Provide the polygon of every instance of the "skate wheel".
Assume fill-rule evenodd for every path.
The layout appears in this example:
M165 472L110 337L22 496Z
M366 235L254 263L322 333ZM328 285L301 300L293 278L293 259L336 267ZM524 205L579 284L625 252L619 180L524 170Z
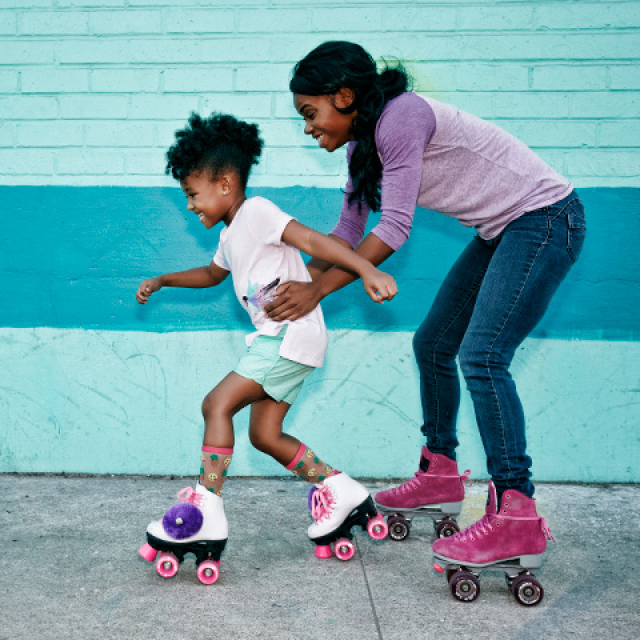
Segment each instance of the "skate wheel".
M459 532L459 527L455 521L451 519L444 519L435 525L435 531L438 538L444 538L449 537Z
M152 547L146 542L139 550L139 555L145 560L149 562L154 562L158 554L158 551Z
M480 585L476 576L467 571L459 570L454 573L451 577L449 583L452 595L461 602L472 602L479 596L480 590Z
M367 527L367 531L369 535L372 539L377 541L385 539L387 536L389 529L383 517L379 515L369 520Z
M391 539L395 541L401 541L407 538L410 532L410 522L401 516L397 515L395 516L390 516L387 521L388 529L388 534Z
M348 561L354 556L355 552L355 548L352 542L345 538L339 540L334 543L334 552L337 558L343 561Z
M209 585L213 584L219 579L219 563L212 560L206 560L198 565L197 574L198 579L202 584Z
M159 575L164 578L172 578L177 574L179 567L179 562L177 558L173 553L167 552L162 552L156 562L156 570Z
M532 574L522 574L513 579L511 587L513 595L518 603L524 606L534 606L540 603L544 596L544 589L538 580Z

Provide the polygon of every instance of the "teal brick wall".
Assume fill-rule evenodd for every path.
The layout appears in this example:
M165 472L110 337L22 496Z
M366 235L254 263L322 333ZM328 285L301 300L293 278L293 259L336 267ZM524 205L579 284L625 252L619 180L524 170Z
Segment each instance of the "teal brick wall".
M402 59L414 75L416 89L500 124L538 151L552 166L572 179L577 186L640 186L640 155L636 151L640 137L640 1L599 2L495 0L404 2L249 0L220 3L203 0L1 0L0 11L0 184L128 185L143 186L171 184L162 175L162 153L189 111L226 110L261 124L267 145L255 185L341 187L345 170L343 153L328 156L305 140L286 88L291 65L317 43L330 38L350 38L366 46L375 56Z
M346 173L344 150L328 155L306 137L286 86L293 63L322 41L339 38L360 42L378 58L400 59L413 74L416 91L455 104L514 133L577 186L586 205L589 230L585 250L540 326L517 353L513 368L528 419L528 440L535 480L639 482L638 388L640 276L640 0L441 0L437 1L285 0L0 0L0 276L4 295L0 310L0 472L193 473L203 428L199 408L203 396L237 363L249 327L228 286L202 292L169 291L143 309L133 299L137 283L148 275L200 265L211 258L218 234L205 234L184 209L183 194L164 173L164 152L190 112L228 111L260 125L267 148L251 179L251 191L270 198L305 223L327 232L336 218ZM381 310L355 284L323 302L331 342L325 368L311 376L290 414L286 428L340 468L359 476L411 476L422 441L417 373L410 340L446 272L473 233L443 216L419 210L410 241L385 265L399 282L400 294ZM233 474L267 475L288 473L248 444L246 412L238 416ZM472 469L474 478L486 477L485 461L469 399L464 393L459 422L461 466Z

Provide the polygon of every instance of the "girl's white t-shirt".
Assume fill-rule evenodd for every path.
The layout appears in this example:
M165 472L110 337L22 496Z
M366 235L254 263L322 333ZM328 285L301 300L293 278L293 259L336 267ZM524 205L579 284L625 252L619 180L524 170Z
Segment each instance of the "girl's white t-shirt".
M279 285L289 281L311 282L311 278L299 251L281 240L286 225L294 218L280 210L275 204L261 197L253 197L246 200L237 212L231 224L221 231L219 244L213 260L216 265L231 272L235 293L240 303L248 313L256 331L246 336L246 342L249 347L258 335L274 336L280 333L283 327L288 327L280 349L280 355L284 358L317 368L322 367L328 343L327 331L321 309L319 305L307 315L296 321L275 322L264 313L264 306L274 299L273 293Z

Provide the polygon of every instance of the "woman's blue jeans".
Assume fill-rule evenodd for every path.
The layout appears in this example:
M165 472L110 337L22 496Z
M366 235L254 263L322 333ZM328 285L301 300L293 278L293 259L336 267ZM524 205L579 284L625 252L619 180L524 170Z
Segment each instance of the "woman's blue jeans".
M525 424L523 409L509 368L517 348L541 320L554 294L581 252L585 234L585 218L582 204L575 191L557 203L525 214L508 225L501 235L487 242L476 236L454 265L442 285L427 316L415 334L413 345L420 373L421 397L424 419L422 428L429 450L454 459L457 445L456 421L460 400L460 386L456 361L457 357L474 405L476 418L487 459L488 471L499 493L510 487L532 497L534 491L530 469L532 462L526 451Z

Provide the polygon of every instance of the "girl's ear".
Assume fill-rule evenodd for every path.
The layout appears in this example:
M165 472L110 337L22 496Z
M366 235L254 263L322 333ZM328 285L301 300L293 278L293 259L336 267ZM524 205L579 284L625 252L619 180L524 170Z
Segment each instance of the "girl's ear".
M341 109L345 109L351 107L355 99L355 92L349 88L343 87L339 89L333 97L333 103L336 108Z

